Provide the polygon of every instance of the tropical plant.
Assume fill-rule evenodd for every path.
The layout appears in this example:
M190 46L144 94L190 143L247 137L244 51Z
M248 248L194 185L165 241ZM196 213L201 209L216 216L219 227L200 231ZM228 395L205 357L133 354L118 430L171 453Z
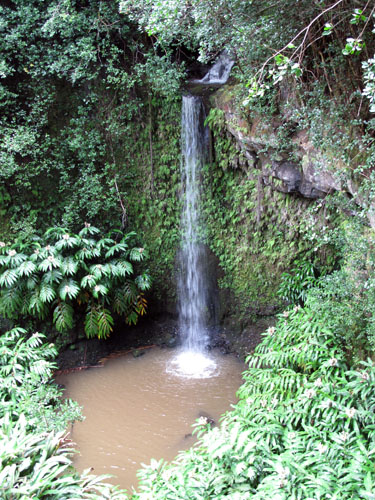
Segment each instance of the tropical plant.
M141 262L147 254L145 248L129 246L136 233L123 234L117 232L118 240L109 236L101 237L100 230L86 223L84 228L76 235L63 228L49 228L43 238L33 237L25 242L5 243L0 241L0 314L11 319L29 316L44 319L52 315L55 326L60 332L73 327L76 311L85 310L84 328L87 336L103 338L107 337L113 329L114 320L113 313L123 316L128 324L136 324L139 315L145 314L147 304L142 292L150 288L150 278L146 271L133 278L133 262Z
M107 499L118 500L126 498L124 493L110 485L102 482L107 476L92 476L87 470L80 476L73 471L71 458L72 452L71 443L67 440L64 432L56 433L31 433L27 431L28 426L26 418L22 415L15 423L7 417L0 419L0 495L3 500L16 500L39 499L58 500L79 499L96 500Z
M53 344L44 344L45 337L37 332L28 337L26 331L20 328L15 328L0 336L0 417L17 420L20 414L23 414L27 422L28 429L36 429L40 431L61 430L65 428L68 421L81 419L80 411L77 404L67 399L61 401L61 392L56 384L50 383L56 364L51 360L57 355L57 351Z
M317 285L316 271L315 267L310 261L302 260L298 260L294 263L294 267L289 271L284 272L281 276L281 280L277 294L284 300L292 304L300 303L302 305L306 299L308 290Z

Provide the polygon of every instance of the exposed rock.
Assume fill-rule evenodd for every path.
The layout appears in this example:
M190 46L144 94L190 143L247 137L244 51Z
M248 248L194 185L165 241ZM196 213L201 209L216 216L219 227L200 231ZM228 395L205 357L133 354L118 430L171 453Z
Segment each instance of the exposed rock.
M343 189L340 183L331 172L325 169L324 166L323 160L316 157L316 155L313 159L310 155L305 155L302 160L302 167L305 181L310 183L316 190L325 193L330 193L336 191Z
M279 191L291 194L295 193L308 199L321 198L332 192L345 189L342 182L334 175L328 163L334 162L338 171L344 172L348 170L347 165L333 157L329 162L312 143L306 130L301 130L291 133L290 143L293 147L293 154L297 161L290 162L287 152L284 156L276 153L281 141L278 136L278 130L288 120L288 116L271 119L262 117L254 113L245 119L240 113L232 96L233 87L227 87L215 93L213 104L224 112L226 128L235 138L245 157L251 162L251 166L261 167L264 183Z
M280 162L272 161L272 176L282 181L282 187L281 191L288 193L299 192L302 180L302 174L299 167L295 163L284 161L286 162Z
M145 351L144 350L134 349L132 351L132 356L135 358L137 358L145 354Z

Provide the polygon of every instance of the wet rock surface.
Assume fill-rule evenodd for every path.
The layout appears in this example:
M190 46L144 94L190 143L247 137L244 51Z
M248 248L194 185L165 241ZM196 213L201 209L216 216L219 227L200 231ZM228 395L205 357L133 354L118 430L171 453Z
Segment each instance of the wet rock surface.
M65 350L60 353L57 360L58 369L63 371L101 365L107 359L129 353L136 357L142 356L146 347L159 346L163 348L176 348L180 343L180 338L178 332L178 321L172 317L165 316L160 318L143 320L140 324L132 327L125 326L122 330L115 331L108 340L90 339L83 339L67 346ZM215 328L210 331L210 349L219 349L222 354L235 354L242 359L252 352L261 340L261 333L274 323L274 317L267 317L250 324L242 325L233 319L227 320L222 327Z

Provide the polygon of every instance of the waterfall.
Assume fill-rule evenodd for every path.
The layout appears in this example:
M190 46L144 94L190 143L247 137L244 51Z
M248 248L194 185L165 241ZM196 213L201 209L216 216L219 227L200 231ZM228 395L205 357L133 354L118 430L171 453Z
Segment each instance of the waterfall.
M178 299L179 307L179 323L182 346L181 351L168 367L168 371L178 375L190 378L206 378L219 375L216 364L206 352L208 344L207 322L208 304L208 281L205 271L207 267L205 246L202 241L204 230L203 218L201 212L201 175L202 167L207 157L208 135L204 123L204 107L200 97L192 96L184 96L182 107L182 158L181 165L182 195L183 205L181 217L181 245L179 255Z
M201 170L206 156L207 146L206 136L203 123L204 119L204 108L201 99L195 96L184 96L182 106L182 149L181 176L183 187L183 206L181 218L181 247L179 255L179 263L180 271L178 284L179 300L179 321L183 348L187 350L202 352L207 344L206 322L207 310L207 280L205 274L205 249L200 239L204 230L201 215L201 184L200 180Z

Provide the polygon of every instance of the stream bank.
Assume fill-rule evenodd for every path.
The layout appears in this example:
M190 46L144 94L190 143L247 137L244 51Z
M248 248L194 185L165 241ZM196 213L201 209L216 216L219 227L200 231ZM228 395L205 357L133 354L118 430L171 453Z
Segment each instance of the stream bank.
M60 353L57 360L59 371L67 371L97 366L103 363L108 359L119 356L131 351L134 357L142 356L145 348L152 346L158 346L164 348L173 348L179 345L178 328L178 320L168 314L155 318L144 318L134 327L125 326L123 330L117 330L106 340L79 338L76 342L68 345ZM212 349L217 348L224 354L234 353L239 359L244 360L247 354L251 353L261 341L261 333L276 322L272 315L261 319L254 323L242 327L240 321L229 320L221 327L211 330L209 348Z

